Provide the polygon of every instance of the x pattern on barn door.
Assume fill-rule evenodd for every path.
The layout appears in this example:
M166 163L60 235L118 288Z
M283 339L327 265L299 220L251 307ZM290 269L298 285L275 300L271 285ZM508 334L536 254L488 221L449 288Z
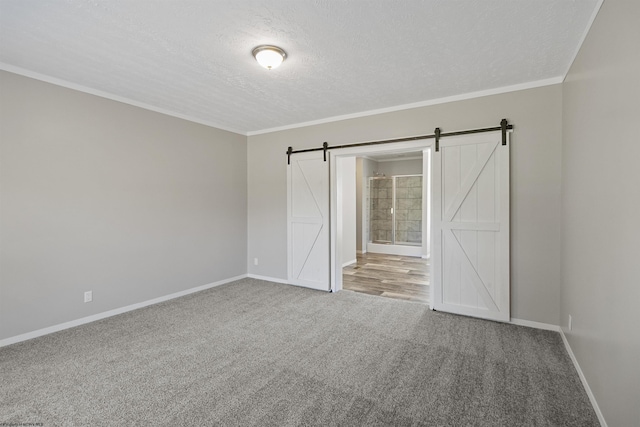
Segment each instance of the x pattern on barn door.
M433 223L434 237L433 266L434 308L438 310L503 321L509 321L509 145L502 145L499 132L450 138L441 142L439 152L434 153Z
M433 248L432 252L434 300L432 307L437 310L503 321L509 321L509 144L502 144L500 131L447 138L440 143L440 150L433 153L432 176L432 212ZM329 162L325 162L321 151L293 155L288 171L289 263L289 283L327 291L330 287L329 228Z
M324 161L322 152L301 153L292 157L288 169L288 190L289 276L289 282L296 285L322 290L329 290L330 265L329 252L329 162Z

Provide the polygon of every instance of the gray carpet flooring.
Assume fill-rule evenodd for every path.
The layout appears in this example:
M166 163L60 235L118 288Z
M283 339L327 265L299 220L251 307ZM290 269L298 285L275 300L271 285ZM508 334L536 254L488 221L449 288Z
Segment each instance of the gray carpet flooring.
M233 283L0 349L0 423L41 423L46 426L249 426L411 425L416 426L595 426L599 423L558 333L434 312L422 304L388 299L345 291L333 294L245 278Z

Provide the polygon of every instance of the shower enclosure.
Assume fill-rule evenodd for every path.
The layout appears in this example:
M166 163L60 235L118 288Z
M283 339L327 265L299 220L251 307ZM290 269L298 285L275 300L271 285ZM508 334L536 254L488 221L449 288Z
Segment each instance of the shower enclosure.
M422 209L423 179L422 175L400 175L389 177L369 177L369 230L367 250L371 252L377 252L421 256L423 213Z

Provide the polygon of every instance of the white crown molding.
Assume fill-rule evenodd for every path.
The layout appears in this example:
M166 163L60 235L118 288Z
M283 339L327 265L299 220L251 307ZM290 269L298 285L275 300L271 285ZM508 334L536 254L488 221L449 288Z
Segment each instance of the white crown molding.
M562 83L564 76L558 76L552 78L519 84L474 92L447 97L418 102L391 107L337 116L311 121L260 130L247 132L246 135L250 137L253 136L298 128L341 121L351 119L411 109L476 98L541 87Z
M9 72L38 80L48 83L100 97L119 102L140 108L184 120L226 131L242 135L247 137L247 133L239 130L230 128L211 122L150 105L117 95L84 86L61 79L34 72L23 68L0 62L0 69Z
M583 33L575 51L571 59L562 79L562 82L564 82L579 53L586 38L605 0L599 0L599 1L591 16L589 21Z
M0 62L0 69L9 72L67 88L119 102L162 114L245 136L253 136L287 130L369 116L453 102L530 89L562 83L566 75L530 82L468 93L413 103L343 115L260 130L247 132L222 126L216 123L196 118L133 100L128 98L80 85L61 79L42 74L9 64Z

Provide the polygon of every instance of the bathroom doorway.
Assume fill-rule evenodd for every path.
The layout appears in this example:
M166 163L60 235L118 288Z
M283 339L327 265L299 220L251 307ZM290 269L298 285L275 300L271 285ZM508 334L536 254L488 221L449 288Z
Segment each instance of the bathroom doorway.
M343 246L342 235L332 228L332 275L336 285L333 290L347 289L386 297L406 299L426 303L431 300L432 291L429 286L429 262L430 248L429 233L430 210L428 202L430 198L430 172L431 140L421 140L403 144L395 144L391 147L359 147L331 155L331 182L333 206L340 206L337 196L341 193L341 185L348 177L341 176L340 159L357 159L356 185L357 189L357 258L355 263L344 265L341 250ZM336 208L332 213L334 219L343 214Z

